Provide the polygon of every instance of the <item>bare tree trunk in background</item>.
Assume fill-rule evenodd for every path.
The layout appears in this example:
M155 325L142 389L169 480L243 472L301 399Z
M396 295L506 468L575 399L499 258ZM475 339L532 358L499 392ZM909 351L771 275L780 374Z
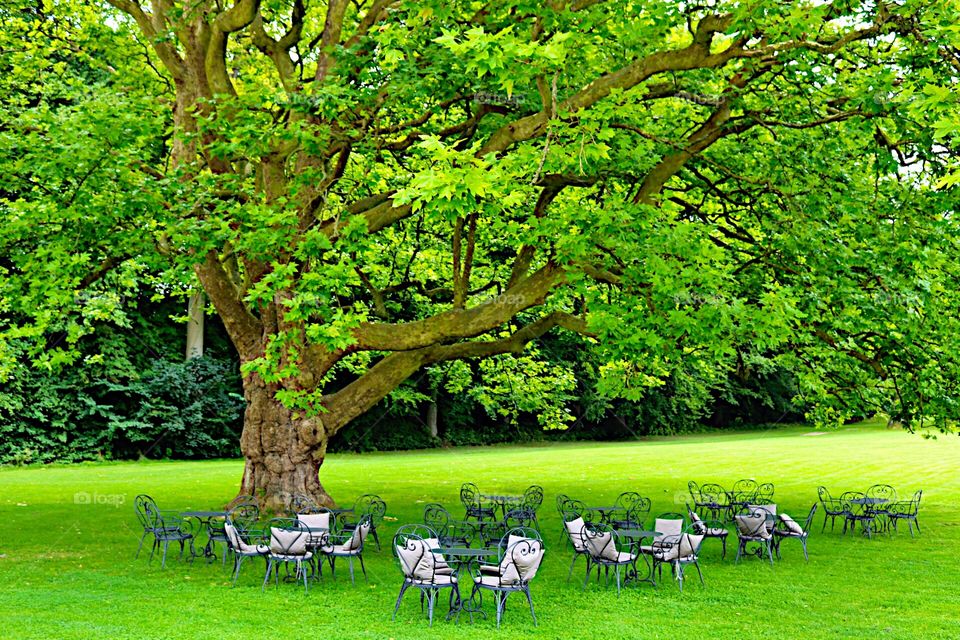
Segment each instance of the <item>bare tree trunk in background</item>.
M188 318L185 356L187 360L195 357L199 357L203 356L204 342L204 307L206 302L204 293L200 291L190 295L188 306Z

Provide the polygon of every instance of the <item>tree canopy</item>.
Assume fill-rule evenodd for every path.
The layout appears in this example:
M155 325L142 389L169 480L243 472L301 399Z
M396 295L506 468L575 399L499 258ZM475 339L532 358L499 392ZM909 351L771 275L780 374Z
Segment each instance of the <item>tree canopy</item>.
M248 406L242 446L248 462L242 489L281 497L299 490L323 494L316 478L328 438L424 367L507 354L529 356L528 344L555 329L576 332L599 360L599 393L635 399L680 372L708 390L730 373L780 366L792 371L821 424L879 409L910 425L933 424L946 429L958 415L958 233L956 211L960 8L956 1L689 2L307 0L110 2L20 2L1 10L0 239L0 344L32 339L34 362L51 367L74 356L69 346L100 320L124 323L124 291L146 284L162 295L202 286L241 357ZM53 349L43 339L52 329L69 337Z

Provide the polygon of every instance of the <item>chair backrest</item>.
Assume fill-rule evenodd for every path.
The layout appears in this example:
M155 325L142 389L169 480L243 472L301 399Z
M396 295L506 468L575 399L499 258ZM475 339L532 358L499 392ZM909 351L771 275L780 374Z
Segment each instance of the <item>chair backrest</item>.
M570 519L567 515L572 513L579 517L583 517L587 510L586 504L582 500L574 499L568 499L565 504L561 513L562 516L565 520Z
M157 509L155 501L148 495L144 494L140 494L135 497L134 502L135 513L141 525L146 529L151 528L150 519L148 515L148 506L154 507L152 508L159 513L159 509Z
M666 512L657 516L654 523L654 530L659 534L658 538L671 535L679 535L683 531L685 523L684 515L674 512Z
M700 501L700 488L697 482L692 480L688 482L688 490L692 500L696 503Z
M733 492L738 500L752 500L758 489L758 485L756 481L751 479L742 479L735 482L733 486Z
M628 520L635 522L642 527L644 526L649 516L652 504L650 498L640 496L627 512Z
M813 503L808 513L808 515L802 527L804 532L809 532L813 519L818 508L818 503Z
M359 517L366 515L371 516L371 522L374 526L378 524L382 523L386 510L386 504L380 497L374 494L364 494L357 499L354 505L354 513Z
M891 503L898 501L896 490L892 486L885 484L875 484L867 489L864 495L868 498L884 499Z
M776 520L774 515L768 511L762 508L744 508L742 512L734 517L738 532L741 537L758 538L769 538L776 524Z
M568 495L564 494L558 494L556 497L556 504L558 513L562 514L564 511L564 503L570 499Z
M775 488L773 483L760 483L754 497L755 501L759 503L769 503L773 501Z
M629 511L635 503L642 499L640 494L634 491L627 491L619 494L615 500L614 505L626 511Z
M446 565L431 550L438 540L437 532L425 525L417 524L408 524L400 527L394 536L393 543L394 552L400 564L401 570L406 578L430 581L435 577L437 568L442 564Z
M820 502L826 507L830 503L834 501L828 489L824 486L818 486L818 495Z
M502 521L483 522L479 526L480 535L483 546L487 548L499 547L501 542L507 534L509 527Z
M294 494L291 500L291 508L294 513L310 513L320 508L320 506L312 497L302 494Z
M686 527L680 537L679 544L678 554L681 559L696 559L699 553L701 545L705 537L703 533L696 531L694 525L692 524Z
M506 539L506 545L502 547L501 559L499 572L501 584L521 583L527 583L534 578L542 561L545 550L543 541L538 532L529 528L515 528L508 532Z
M310 537L310 533L306 526L294 518L275 518L270 521L270 552L275 555L290 556L304 556L307 552L307 546Z
M245 540L243 532L239 530L232 518L228 515L224 522L224 528L225 536L228 545L233 551L241 553L248 553L259 552L258 548Z
M430 503L424 506L423 519L423 523L431 528L436 532L443 534L446 530L451 519L450 513L439 503Z
M521 506L507 511L503 521L507 528L529 527L536 523L535 511Z
M146 526L149 529L156 530L165 528L164 518L156 503L151 500L151 501L142 502L143 512L145 516Z
M535 512L539 509L543 502L544 497L543 488L538 485L532 485L526 489L523 495L522 506L524 509L531 510Z
M583 547L590 556L597 560L606 560L617 561L619 557L619 534L609 524L596 522L587 522L581 529L580 535Z
M334 514L329 510L321 507L320 509L314 512L297 514L297 520L310 529L315 530L325 529L330 531L336 521Z
M465 508L480 507L480 492L478 486L472 483L462 483L460 491L460 499L462 504Z
M228 512L228 516L237 527L241 529L249 528L259 521L260 515L259 507L255 504L249 503L240 503L235 506Z
M841 494L840 499L839 499L843 509L850 512L862 511L862 505L858 505L851 502L853 500L863 499L866 495L862 492L856 491L848 491Z
M708 483L700 486L699 497L699 501L695 500L695 504L720 506L727 504L727 492L721 485L714 483Z

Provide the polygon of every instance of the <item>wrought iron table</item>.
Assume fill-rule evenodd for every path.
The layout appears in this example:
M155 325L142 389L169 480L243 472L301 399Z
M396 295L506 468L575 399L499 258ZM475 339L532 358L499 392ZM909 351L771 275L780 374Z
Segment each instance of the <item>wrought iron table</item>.
M458 622L461 613L468 613L472 624L474 613L479 614L486 618L485 614L482 609L482 593L473 594L472 575L472 569L479 566L479 562L481 558L498 555L498 551L491 549L445 546L429 549L433 553L440 553L447 559L449 563L455 566L458 576L458 581L465 575L471 578L471 595L465 598L461 593L454 602L454 594L451 593L450 611L447 616L448 620L455 616Z
M642 556L646 565L647 573L645 578L640 578L636 560L634 562L633 573L625 575L624 585L631 581L644 582L649 582L655 587L657 586L653 574L652 564L646 554L642 553L639 548L643 539L650 538L655 539L663 534L652 530L634 529L619 529L616 533L620 536L635 541L637 548L637 557Z
M202 553L197 553L194 543L195 538L191 540L190 550L192 558L203 556L210 562L216 559L216 555L213 549L213 538L210 531L211 521L216 518L225 518L229 513L225 511L199 511L189 511L180 513L183 518L192 518L198 521L202 526L207 536L207 540L204 546Z

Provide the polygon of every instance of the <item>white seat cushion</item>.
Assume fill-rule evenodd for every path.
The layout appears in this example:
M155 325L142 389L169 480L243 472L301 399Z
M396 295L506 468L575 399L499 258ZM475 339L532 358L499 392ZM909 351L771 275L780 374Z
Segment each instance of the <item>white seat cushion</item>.
M654 530L661 536L679 535L682 531L683 527L683 520L673 519L661 519L657 518L655 522Z
M281 554L293 556L301 556L307 553L306 546L309 540L309 536L305 532L293 530L288 530L272 527L270 547L272 554Z
M325 529L329 530L330 526L330 513L311 514L297 514L297 520L299 521L305 526L311 529Z
M780 514L780 519L784 524L786 528L786 532L780 532L795 536L803 536L804 534L802 527L787 514Z
M740 537L764 539L769 537L771 533L767 530L766 523L766 517L759 513L755 515L751 514L734 516Z
M574 520L564 523L572 544L577 551L584 551L585 549L581 533L585 524L583 518L579 517Z

